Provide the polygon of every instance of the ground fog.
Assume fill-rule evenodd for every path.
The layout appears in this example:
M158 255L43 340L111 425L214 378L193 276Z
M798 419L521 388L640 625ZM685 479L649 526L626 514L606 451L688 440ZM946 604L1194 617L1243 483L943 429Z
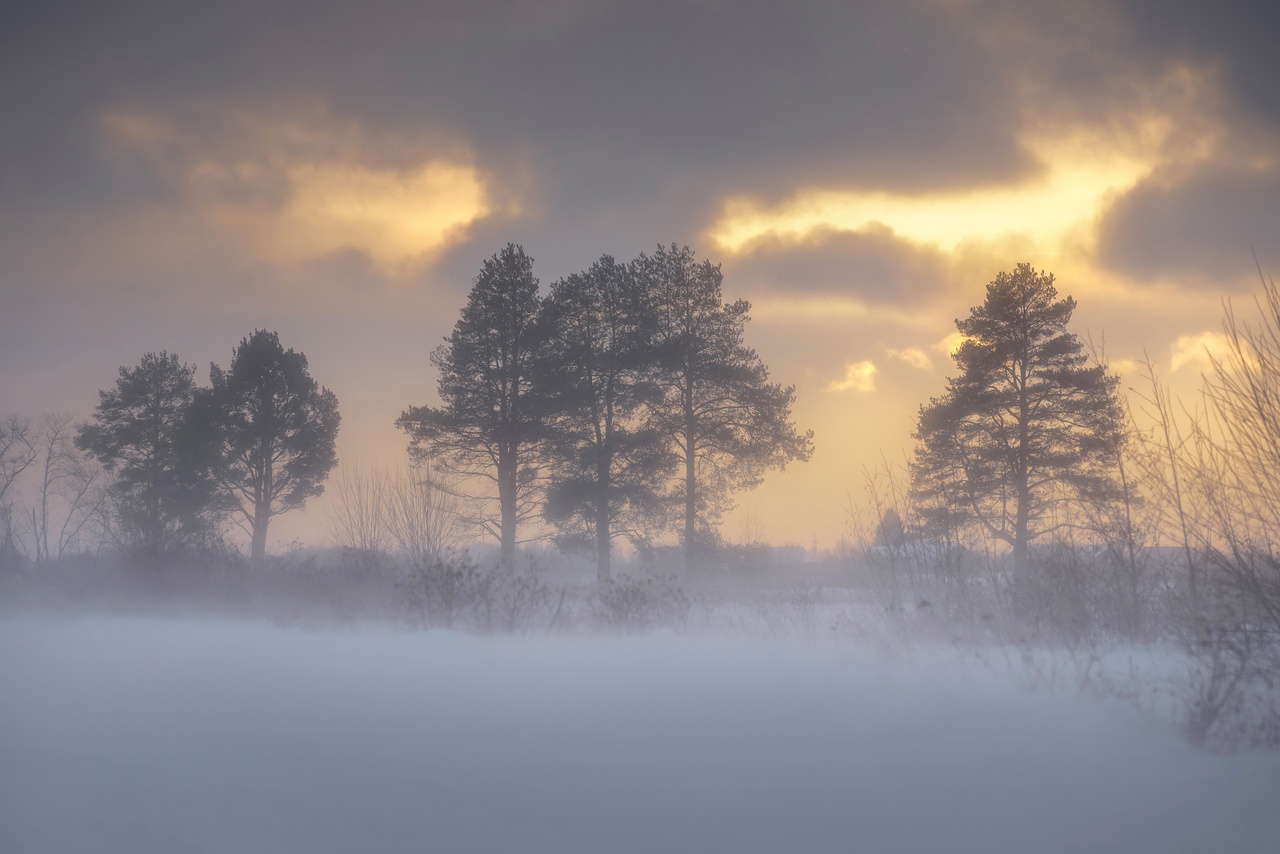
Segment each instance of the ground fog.
M894 652L875 645L692 637L665 631L630 637L488 637L387 627L307 629L246 620L9 615L0 625L0 850L20 852L396 852L400 851L621 852L934 851L959 852L1264 852L1280 837L1280 756L1266 751L1219 755L1191 746L1174 726L1117 699L1026 691L1014 666L990 667L944 646Z

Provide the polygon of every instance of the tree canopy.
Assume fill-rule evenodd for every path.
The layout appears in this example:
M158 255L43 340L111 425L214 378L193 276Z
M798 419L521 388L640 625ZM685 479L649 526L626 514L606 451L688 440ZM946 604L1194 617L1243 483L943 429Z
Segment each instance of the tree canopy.
M211 388L197 392L192 417L201 434L207 470L234 514L251 535L251 557L258 562L264 557L269 523L273 517L300 507L323 492L325 479L336 464L336 438L340 420L337 397L310 377L306 355L282 347L277 333L259 330L241 341L227 370L211 365Z
M636 265L656 312L655 344L659 361L655 375L662 397L650 410L650 425L667 437L681 471L670 496L683 507L683 539L687 565L692 565L700 546L715 540L715 524L729 505L729 492L758 486L767 470L785 467L789 461L807 461L812 453L812 431L799 433L791 419L795 388L770 382L768 369L755 351L743 342L751 304L744 300L724 303L721 291L723 277L719 265L697 260L692 249L671 245L639 258Z
M549 332L537 381L548 407L547 459L550 469L545 515L559 529L561 547L583 547L595 550L599 580L609 581L612 540L620 535L644 545L662 525L663 510L662 489L673 461L662 435L644 422L645 408L662 399L655 374L658 365L653 340L657 320L647 293L633 268L604 255L588 269L554 283L542 319Z
M519 245L511 244L485 261L452 333L432 354L431 363L439 370L438 391L442 406L410 406L395 423L410 436L411 452L420 459L433 458L449 472L463 478L480 478L491 482L496 489L500 517L496 526L487 517L476 521L499 539L503 564L510 566L514 562L518 525L537 511L533 499L539 471L532 447L544 436L538 398L530 394L537 354L542 345L543 329L539 324L541 301L531 259Z
M958 375L948 380L947 392L920 409L915 437L918 442L912 469L912 488L927 523L945 527L974 522L1012 547L1015 567L1026 567L1029 543L1069 523L1069 509L1074 502L1107 500L1116 494L1114 471L1124 422L1117 392L1118 380L1101 365L1090 365L1079 338L1066 329L1077 303L1071 298L1058 299L1053 274L1038 273L1024 262L1011 273L1002 272L988 285L984 303L955 324L965 340L954 355Z
M175 353L145 353L136 367L121 367L115 387L101 392L93 421L79 426L74 445L95 458L116 477L112 485L116 514L127 544L153 560L166 550L202 541L212 533L217 524L210 513L209 481L200 475L189 439L189 415L195 392L194 366L183 364Z

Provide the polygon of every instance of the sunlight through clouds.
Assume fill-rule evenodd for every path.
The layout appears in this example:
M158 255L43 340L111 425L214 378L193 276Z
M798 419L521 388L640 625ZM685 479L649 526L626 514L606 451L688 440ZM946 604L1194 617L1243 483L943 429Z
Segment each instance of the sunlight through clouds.
M932 360L920 348L909 348L901 349L889 348L886 352L890 357L898 359L919 370L926 371L932 370L933 366Z
M209 212L213 223L240 231L246 239L257 242L265 254L287 260L305 260L349 248L365 252L384 274L394 277L413 273L427 255L446 246L465 226L489 213L483 187L473 167L437 159L407 170L379 169L357 164L337 162L305 163L287 169L293 194L280 210L267 213L232 202L221 202Z
M934 349L952 358L959 350L968 337L958 331L953 331L934 345Z
M748 251L753 240L768 236L799 239L820 228L853 231L885 226L901 238L950 250L970 240L998 240L1019 233L1048 244L1058 240L1079 224L1094 217L1107 199L1133 186L1153 168L1149 157L1119 148L1098 150L1089 146L1086 133L1076 133L1065 139L1039 139L1026 144L1045 166L1041 173L1026 181L1011 185L977 188L964 191L909 194L878 191L844 191L819 188L799 191L791 200L770 207L750 198L737 197L727 200L719 219L710 230L710 237L721 251L733 253Z
M795 320L845 322L851 320L866 320L905 325L910 325L918 321L918 315L895 306L873 305L852 297L791 295L786 297L751 297L752 317L761 321L791 321Z
M180 191L183 203L212 236L259 260L281 265L297 264L344 251L362 252L379 272L392 279L413 275L438 252L465 236L466 227L495 210L479 171L466 152L454 146L445 151L432 151L428 145L415 148L401 140L372 139L360 128L313 109L299 117L268 117L240 112L212 116L213 132L137 112L109 112L100 120L114 155L139 157Z
M853 391L862 392L871 392L875 390L875 381L876 367L869 359L845 365L845 375L842 380L834 381L828 385L827 390L833 392Z
M1213 359L1223 360L1231 353L1230 339L1222 332L1205 331L1194 335L1182 335L1177 338L1171 348L1171 367L1174 372L1187 365L1203 370L1211 368Z
M1218 80L1213 68L1174 63L1153 81L1132 82L1132 104L1105 114L1064 118L1072 110L1029 107L1021 120L1020 145L1040 167L1009 183L915 193L882 189L840 189L827 186L800 187L791 198L772 205L745 194L728 197L706 234L720 250L731 254L750 253L757 241L768 238L798 241L821 229L850 232L887 229L901 239L951 252L967 243L1004 241L1016 235L1050 252L1079 237L1115 199L1171 162L1184 166L1211 158L1224 142L1213 122L1188 120L1202 111Z

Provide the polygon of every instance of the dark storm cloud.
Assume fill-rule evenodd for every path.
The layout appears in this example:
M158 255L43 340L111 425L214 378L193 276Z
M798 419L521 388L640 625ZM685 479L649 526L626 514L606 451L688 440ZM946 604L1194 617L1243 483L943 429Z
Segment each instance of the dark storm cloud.
M1020 145L1020 86L1049 77L1063 98L1087 104L1139 62L1150 66L1185 53L1222 59L1240 98L1264 111L1276 95L1267 73L1279 52L1264 49L1264 4L1245 4L1216 17L1195 4L1086 4L1084 11L990 3L890 2L859 3L599 2L549 0L538 3L221 3L30 3L8 18L0 59L0 102L6 115L22 118L0 124L0 207L105 211L147 201L173 202L173 188L143 164L103 151L100 117L108 109L140 110L165 118L187 114L212 141L220 130L200 109L232 107L270 113L301 98L319 99L340 119L436 147L442 139L470 147L495 186L517 187L526 197L522 216L497 216L440 263L466 270L509 238L538 247L559 276L605 250L625 256L669 240L694 240L728 193L775 200L807 186L930 191L1009 180L1036 168Z
M1227 89L1240 104L1276 127L1280 127L1280 56L1276 37L1280 30L1280 5L1272 0L1228 0L1213 3L1200 0L1126 0L1122 4L1127 23L1137 42L1153 55L1167 59L1173 57L1210 58L1222 64L1227 74Z
M1139 185L1115 203L1100 223L1099 260L1112 267L1137 278L1191 277L1227 288L1254 268L1252 252L1256 250L1264 265L1276 266L1277 226L1280 222L1280 167L1273 166L1270 170L1229 167L1208 168L1173 183L1159 175Z
M737 289L749 288L777 294L852 297L873 303L916 304L934 299L947 288L949 273L947 261L939 252L898 238L886 227L872 227L859 232L821 231L802 241L767 239L753 241L748 252L726 264Z
M92 193L97 162L92 146L94 112L119 104L165 112L203 102L259 103L301 95L321 95L342 115L408 133L446 129L461 134L497 169L533 168L551 209L566 210L586 199L656 200L674 178L701 197L728 189L770 195L816 181L878 186L933 187L1009 175L1028 166L1002 118L1010 105L1011 91L999 68L972 52L949 18L926 4L822 4L659 2L651 3L469 4L226 4L35 5L13 24L6 39L4 102L25 121L5 124L5 160L23 162L22 174L6 176L12 190L34 190L47 201L61 193ZM689 201L684 226L704 214Z

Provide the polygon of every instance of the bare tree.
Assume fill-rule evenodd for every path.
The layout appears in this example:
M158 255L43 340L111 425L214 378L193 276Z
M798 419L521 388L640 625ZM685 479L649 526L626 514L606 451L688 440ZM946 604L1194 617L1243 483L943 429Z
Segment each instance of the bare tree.
M366 554L387 552L392 542L388 522L388 503L389 483L385 471L353 460L345 460L340 464L333 488L335 500L330 506L327 516L330 542L335 546Z
M335 484L336 501L329 510L330 541L333 545L367 555L398 553L412 570L422 570L442 561L463 544L471 528L471 514L466 513L467 499L458 487L457 479L442 472L429 460L411 459L409 463L387 469L353 462L341 464Z
M73 444L73 423L72 416L62 413L44 415L32 435L37 452L36 482L32 502L25 508L30 548L29 558L37 565L59 560L68 552L85 550L84 537L93 530L106 504L105 477L102 470L77 452Z
M441 561L465 542L469 532L468 514L463 511L467 501L458 490L456 480L440 470L429 460L416 460L398 468L388 478L385 499L387 527L390 540L412 568L423 569Z
M9 560L17 554L17 533L14 515L14 484L23 473L37 458L38 450L30 421L14 414L0 421L0 560Z
M1202 498L1214 513L1215 529L1204 548L1225 581L1251 605L1280 640L1280 288L1259 270L1263 293L1254 300L1259 318L1253 323L1240 320L1230 302L1226 302L1224 328L1229 345L1224 355L1211 355L1213 372L1206 382L1206 395L1214 412L1218 436L1206 438L1204 455L1219 483L1203 480Z

